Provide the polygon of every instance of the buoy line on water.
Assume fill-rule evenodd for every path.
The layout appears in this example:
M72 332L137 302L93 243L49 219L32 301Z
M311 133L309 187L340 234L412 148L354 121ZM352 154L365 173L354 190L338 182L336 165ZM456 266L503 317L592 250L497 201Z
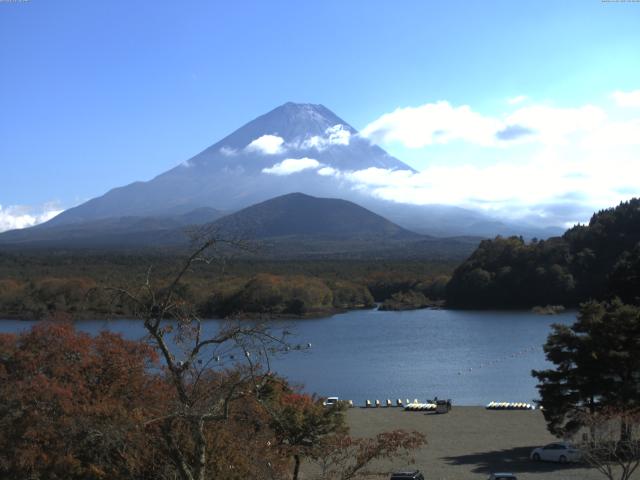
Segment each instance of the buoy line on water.
M487 368L506 361L524 356L533 353L537 350L541 350L541 346L532 346L519 351L505 355L499 358L493 359L487 362L482 362L475 367L477 369ZM463 370L460 370L456 373L459 375L464 375L471 374L474 370L474 367L469 367Z
M218 364L223 364L226 360L233 361L237 360L243 357L249 358L253 357L260 358L267 357L271 354L279 353L283 354L305 350L312 350L312 343L309 343L303 344L298 344L288 345L282 349L272 348L266 350L264 349L248 349L244 350L240 348L236 347L227 348L222 351L215 350L206 356L209 358L208 363L214 362ZM199 358L198 363L202 364L204 362Z

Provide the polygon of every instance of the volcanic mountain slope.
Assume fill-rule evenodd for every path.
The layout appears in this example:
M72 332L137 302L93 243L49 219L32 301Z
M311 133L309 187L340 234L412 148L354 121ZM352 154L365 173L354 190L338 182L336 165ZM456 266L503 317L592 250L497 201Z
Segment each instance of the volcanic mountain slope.
M423 238L422 236L404 229L384 218L354 203L339 199L313 197L302 193L292 193L262 202L225 217L213 223L213 227L222 232L236 233L259 239L290 236L311 236L317 238L351 239L358 238L369 240L379 239L412 240Z
M137 182L110 191L104 195L64 212L48 224L55 225L112 217L131 216L153 216L183 213L204 206L222 210L233 211L276 196L297 191L313 195L346 198L355 197L348 185L344 185L322 168L332 168L336 170L357 170L371 167L412 170L409 166L389 155L385 151L356 135L355 129L322 105L287 103L257 118L187 161L147 182Z
M400 259L415 258L464 259L477 245L480 238L434 238L409 231L354 203L340 199L318 198L298 192L277 197L246 208L209 223L194 225L185 223L190 219L202 220L204 215L215 215L219 212L206 211L172 217L125 217L118 219L109 219L23 231L8 232L0 236L0 249L5 250L36 248L86 249L142 251L151 248L171 251L189 249L194 237L213 234L224 240L220 245L221 254L278 258L389 258ZM240 240L249 247L246 251L228 246L226 240Z
M146 182L137 182L111 190L105 194L65 211L46 223L18 234L12 232L0 236L0 243L8 237L35 241L46 238L45 229L57 229L56 238L62 238L60 234L67 225L69 238L90 237L100 228L107 236L106 225L116 225L116 237L128 224L130 233L141 239L146 232L168 229L172 226L165 220L203 209L231 212L292 192L302 192L308 195L349 200L377 213L405 228L419 233L439 236L470 235L490 236L514 234L544 238L552 233L515 224L504 224L479 212L446 205L408 205L378 199L365 189L354 188L353 177L370 173L381 174L371 169L414 171L410 167L360 136L354 128L322 105L286 103L248 123L220 141L172 169ZM191 223L201 224L211 220L205 217ZM140 229L145 222L152 226L147 230ZM165 225L158 226L158 218L164 218Z
M436 238L414 233L354 203L340 199L318 198L299 193L285 195L251 206L214 222L204 230L216 232L223 237L257 240L261 255L284 258L316 258L320 257L369 259L376 258L464 259L481 239L476 237Z
M74 247L93 248L134 247L138 248L145 245L174 244L183 242L186 237L184 231L195 225L207 224L225 216L223 212L210 208L202 207L180 215L168 215L144 217L133 216L113 217L69 224L49 225L43 224L31 228L10 231L0 234L0 247L9 245L14 248L35 246L36 247L57 247L70 248ZM180 232L179 235L172 235L173 240L167 242L166 235L170 232Z

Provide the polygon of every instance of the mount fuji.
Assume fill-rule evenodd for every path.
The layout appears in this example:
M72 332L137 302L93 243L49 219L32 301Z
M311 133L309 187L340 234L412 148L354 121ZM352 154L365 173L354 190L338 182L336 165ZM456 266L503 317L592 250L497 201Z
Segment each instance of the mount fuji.
M343 172L361 171L373 167L390 170L415 171L409 166L359 135L355 128L322 105L286 103L253 120L193 157L148 181L141 181L113 189L101 196L69 209L47 222L32 228L0 235L0 243L10 242L14 239L35 240L55 237L61 241L68 231L77 237L83 231L117 224L123 236L131 224L138 231L143 231L146 225L153 225L153 229L172 228L190 219L192 224L211 222L216 218L283 195L299 192L316 197L348 200L379 214L406 229L435 236L489 236L513 234L546 237L556 232L503 223L476 211L441 205L414 206L381 200L344 179Z
M114 189L77 207L65 211L49 223L55 225L124 216L153 216L183 214L196 208L207 207L230 212L284 194L300 191L314 196L355 199L361 198L346 185L326 173L331 168L342 171L363 169L371 167L412 170L409 166L391 156L380 148L359 137L355 129L322 105L287 103L250 122L223 139L179 165L147 182L137 182Z

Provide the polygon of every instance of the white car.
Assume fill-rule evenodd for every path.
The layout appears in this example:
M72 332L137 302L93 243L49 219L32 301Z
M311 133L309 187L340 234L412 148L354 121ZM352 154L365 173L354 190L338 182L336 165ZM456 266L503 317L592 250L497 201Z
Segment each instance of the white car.
M339 401L339 397L327 397L325 401L323 403L324 406L332 406L337 405Z
M533 450L530 455L530 458L535 461L550 461L562 463L573 462L578 462L581 457L581 452L568 442L554 442L543 447L539 447Z

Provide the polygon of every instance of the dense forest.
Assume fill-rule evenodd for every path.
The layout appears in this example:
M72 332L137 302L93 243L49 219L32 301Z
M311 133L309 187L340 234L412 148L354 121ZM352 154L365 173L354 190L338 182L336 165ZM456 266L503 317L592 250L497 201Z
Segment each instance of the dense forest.
M447 281L455 265L452 261L368 260L250 260L219 257L213 263L196 265L186 281L180 286L182 299L194 304L200 317L274 317L285 316L300 317L324 315L355 308L371 308L378 302L388 309L423 308L443 300ZM86 252L38 253L0 253L0 318L41 319L63 313L75 318L127 318L134 313L129 305L115 294L114 288L137 289L149 279L157 286L162 286L184 259L177 255L151 255Z
M463 308L529 308L541 305L561 305L572 307L590 299L605 299L617 297L628 303L638 303L640 293L640 199L635 198L616 207L597 212L593 215L588 225L577 225L570 229L561 237L526 242L520 237L501 238L482 241L476 251L461 265L455 270L447 286L446 297L448 306Z
M605 300L616 297L627 303L637 303L640 289L640 199L633 199L616 207L594 213L588 225L575 225L562 236L527 242L521 237L498 238L483 241L467 260L458 266L453 258L395 260L386 258L346 259L267 259L220 256L214 262L195 266L188 282L181 285L181 298L195 305L201 317L301 317L325 315L348 309L373 307L377 303L384 309L400 310L445 304L455 308L527 308L550 305L573 307L589 299ZM131 317L133 310L112 292L112 288L136 289L149 279L160 287L184 258L174 253L130 253L75 251L0 252L0 318L43 319L63 312L77 318Z

